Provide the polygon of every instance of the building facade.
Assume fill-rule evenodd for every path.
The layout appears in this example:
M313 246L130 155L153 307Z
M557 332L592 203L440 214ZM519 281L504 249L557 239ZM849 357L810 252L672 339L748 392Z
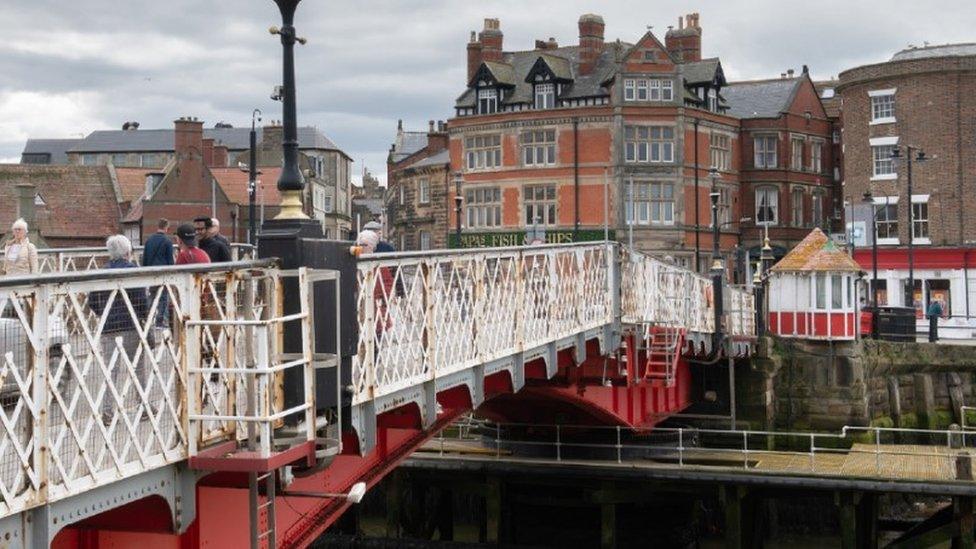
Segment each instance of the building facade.
M604 42L604 22L600 16L588 14L579 18L579 43L561 47L554 39L536 41L534 50L503 51L503 34L497 19L486 19L484 29L467 44L468 85L455 104L456 117L449 121L451 171L462 172L464 204L461 241L449 240L451 246L519 245L532 240L563 242L609 238L632 242L639 249L671 256L679 264L707 268L712 245L709 167L712 135L724 147L714 182L720 195L721 249L727 252L738 244L739 193L738 120L730 115L721 94L726 82L719 59L701 59L701 30L697 13L668 32L663 43L650 31L634 43ZM454 226L454 212L449 210L449 225Z
M387 188L385 198L387 213L385 230L388 239L399 250L424 250L448 247L448 210L454 207L455 190L450 168L451 163L446 123L430 121L427 133L403 131L402 122L398 122L398 133L389 155L387 170Z
M836 89L843 101L845 199L853 206L847 228L858 248L855 255L866 271L872 271L870 247L874 236L880 249L878 299L881 304L907 305L909 268L913 267L915 284L910 297L919 312L933 299L942 299L954 319L969 324L976 313L976 275L969 267L969 250L976 239L976 98L976 44L957 44L906 49L895 54L889 61L858 67L842 72ZM909 146L913 161L911 178L912 192L908 191L908 162ZM918 162L918 151L924 151L926 160ZM896 160L891 154L897 149L902 157ZM915 250L909 256L909 238ZM874 220L875 236L869 233ZM869 192L871 205L864 199Z
M832 141L833 124L827 115L805 65L798 77L791 70L777 79L732 83L723 92L732 114L740 119L742 148L741 160L742 242L753 261L757 260L764 238L768 234L777 259L807 236L814 227L829 233L842 212L837 206Z

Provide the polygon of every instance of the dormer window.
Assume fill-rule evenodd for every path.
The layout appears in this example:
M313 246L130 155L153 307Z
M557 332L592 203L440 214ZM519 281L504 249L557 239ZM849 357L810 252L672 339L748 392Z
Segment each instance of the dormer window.
M492 114L498 112L498 93L497 89L491 88L478 89L478 114Z
M555 107L556 86L552 83L535 84L534 105L534 109L550 109Z
M712 89L708 89L708 110L714 112L718 112L718 99L716 90Z

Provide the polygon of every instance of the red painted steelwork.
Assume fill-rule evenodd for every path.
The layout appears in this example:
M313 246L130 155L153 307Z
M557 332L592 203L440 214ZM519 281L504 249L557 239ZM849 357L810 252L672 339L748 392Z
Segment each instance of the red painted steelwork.
M192 469L215 471L240 472L268 472L304 459L309 467L315 464L315 444L311 441L300 444L281 452L274 452L268 457L260 457L259 452L253 451L239 450L237 441L230 441L199 452L197 456L189 458L189 464Z

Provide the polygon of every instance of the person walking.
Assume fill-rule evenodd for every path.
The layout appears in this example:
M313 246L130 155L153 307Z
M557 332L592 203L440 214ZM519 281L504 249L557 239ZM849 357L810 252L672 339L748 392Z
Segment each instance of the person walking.
M27 224L22 218L15 220L11 227L12 236L6 243L4 247L4 255L2 265L2 274L8 276L21 276L39 273L37 251L34 244L29 241Z
M101 336L101 358L110 375L110 381L120 395L122 402L116 401L113 392L106 388L101 401L101 412L103 425L110 426L117 412L126 413L126 408L132 408L139 405L139 392L133 384L125 391L125 378L128 373L128 363L132 364L136 377L136 382L145 389L146 381L146 370L142 359L137 360L137 352L141 342L140 331L148 312L146 288L127 288L123 297L121 290L103 290L92 292L88 299L89 306L103 324ZM136 264L131 261L132 245L128 238L123 235L114 235L107 238L106 245L110 260L105 268L110 269L137 268ZM148 330L146 338L150 348L154 346L152 330ZM145 358L147 351L139 355Z
M943 305L939 299L932 299L926 312L929 319L929 331L928 338L929 342L937 342L939 338L938 333L938 320L943 315L944 311Z
M166 266L172 266L175 262L172 238L168 235L170 224L167 218L161 218L157 224L157 231L147 239L144 246L142 262L143 267ZM165 290L165 286L158 286L151 289L151 302L157 293L160 293L156 318L156 325L162 327L168 326L169 312L168 292Z
M199 217L194 220L196 234L199 248L207 254L211 262L228 262L232 260L231 254L229 246L219 239L213 237L212 233L213 225L213 218L207 217Z

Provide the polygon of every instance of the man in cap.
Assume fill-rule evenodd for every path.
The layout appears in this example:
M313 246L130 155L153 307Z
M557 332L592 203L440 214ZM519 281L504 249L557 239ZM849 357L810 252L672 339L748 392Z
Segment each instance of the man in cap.
M179 226L176 232L178 241L179 251L175 261L176 265L207 263L211 262L210 257L202 250L198 246L195 226L184 223Z

